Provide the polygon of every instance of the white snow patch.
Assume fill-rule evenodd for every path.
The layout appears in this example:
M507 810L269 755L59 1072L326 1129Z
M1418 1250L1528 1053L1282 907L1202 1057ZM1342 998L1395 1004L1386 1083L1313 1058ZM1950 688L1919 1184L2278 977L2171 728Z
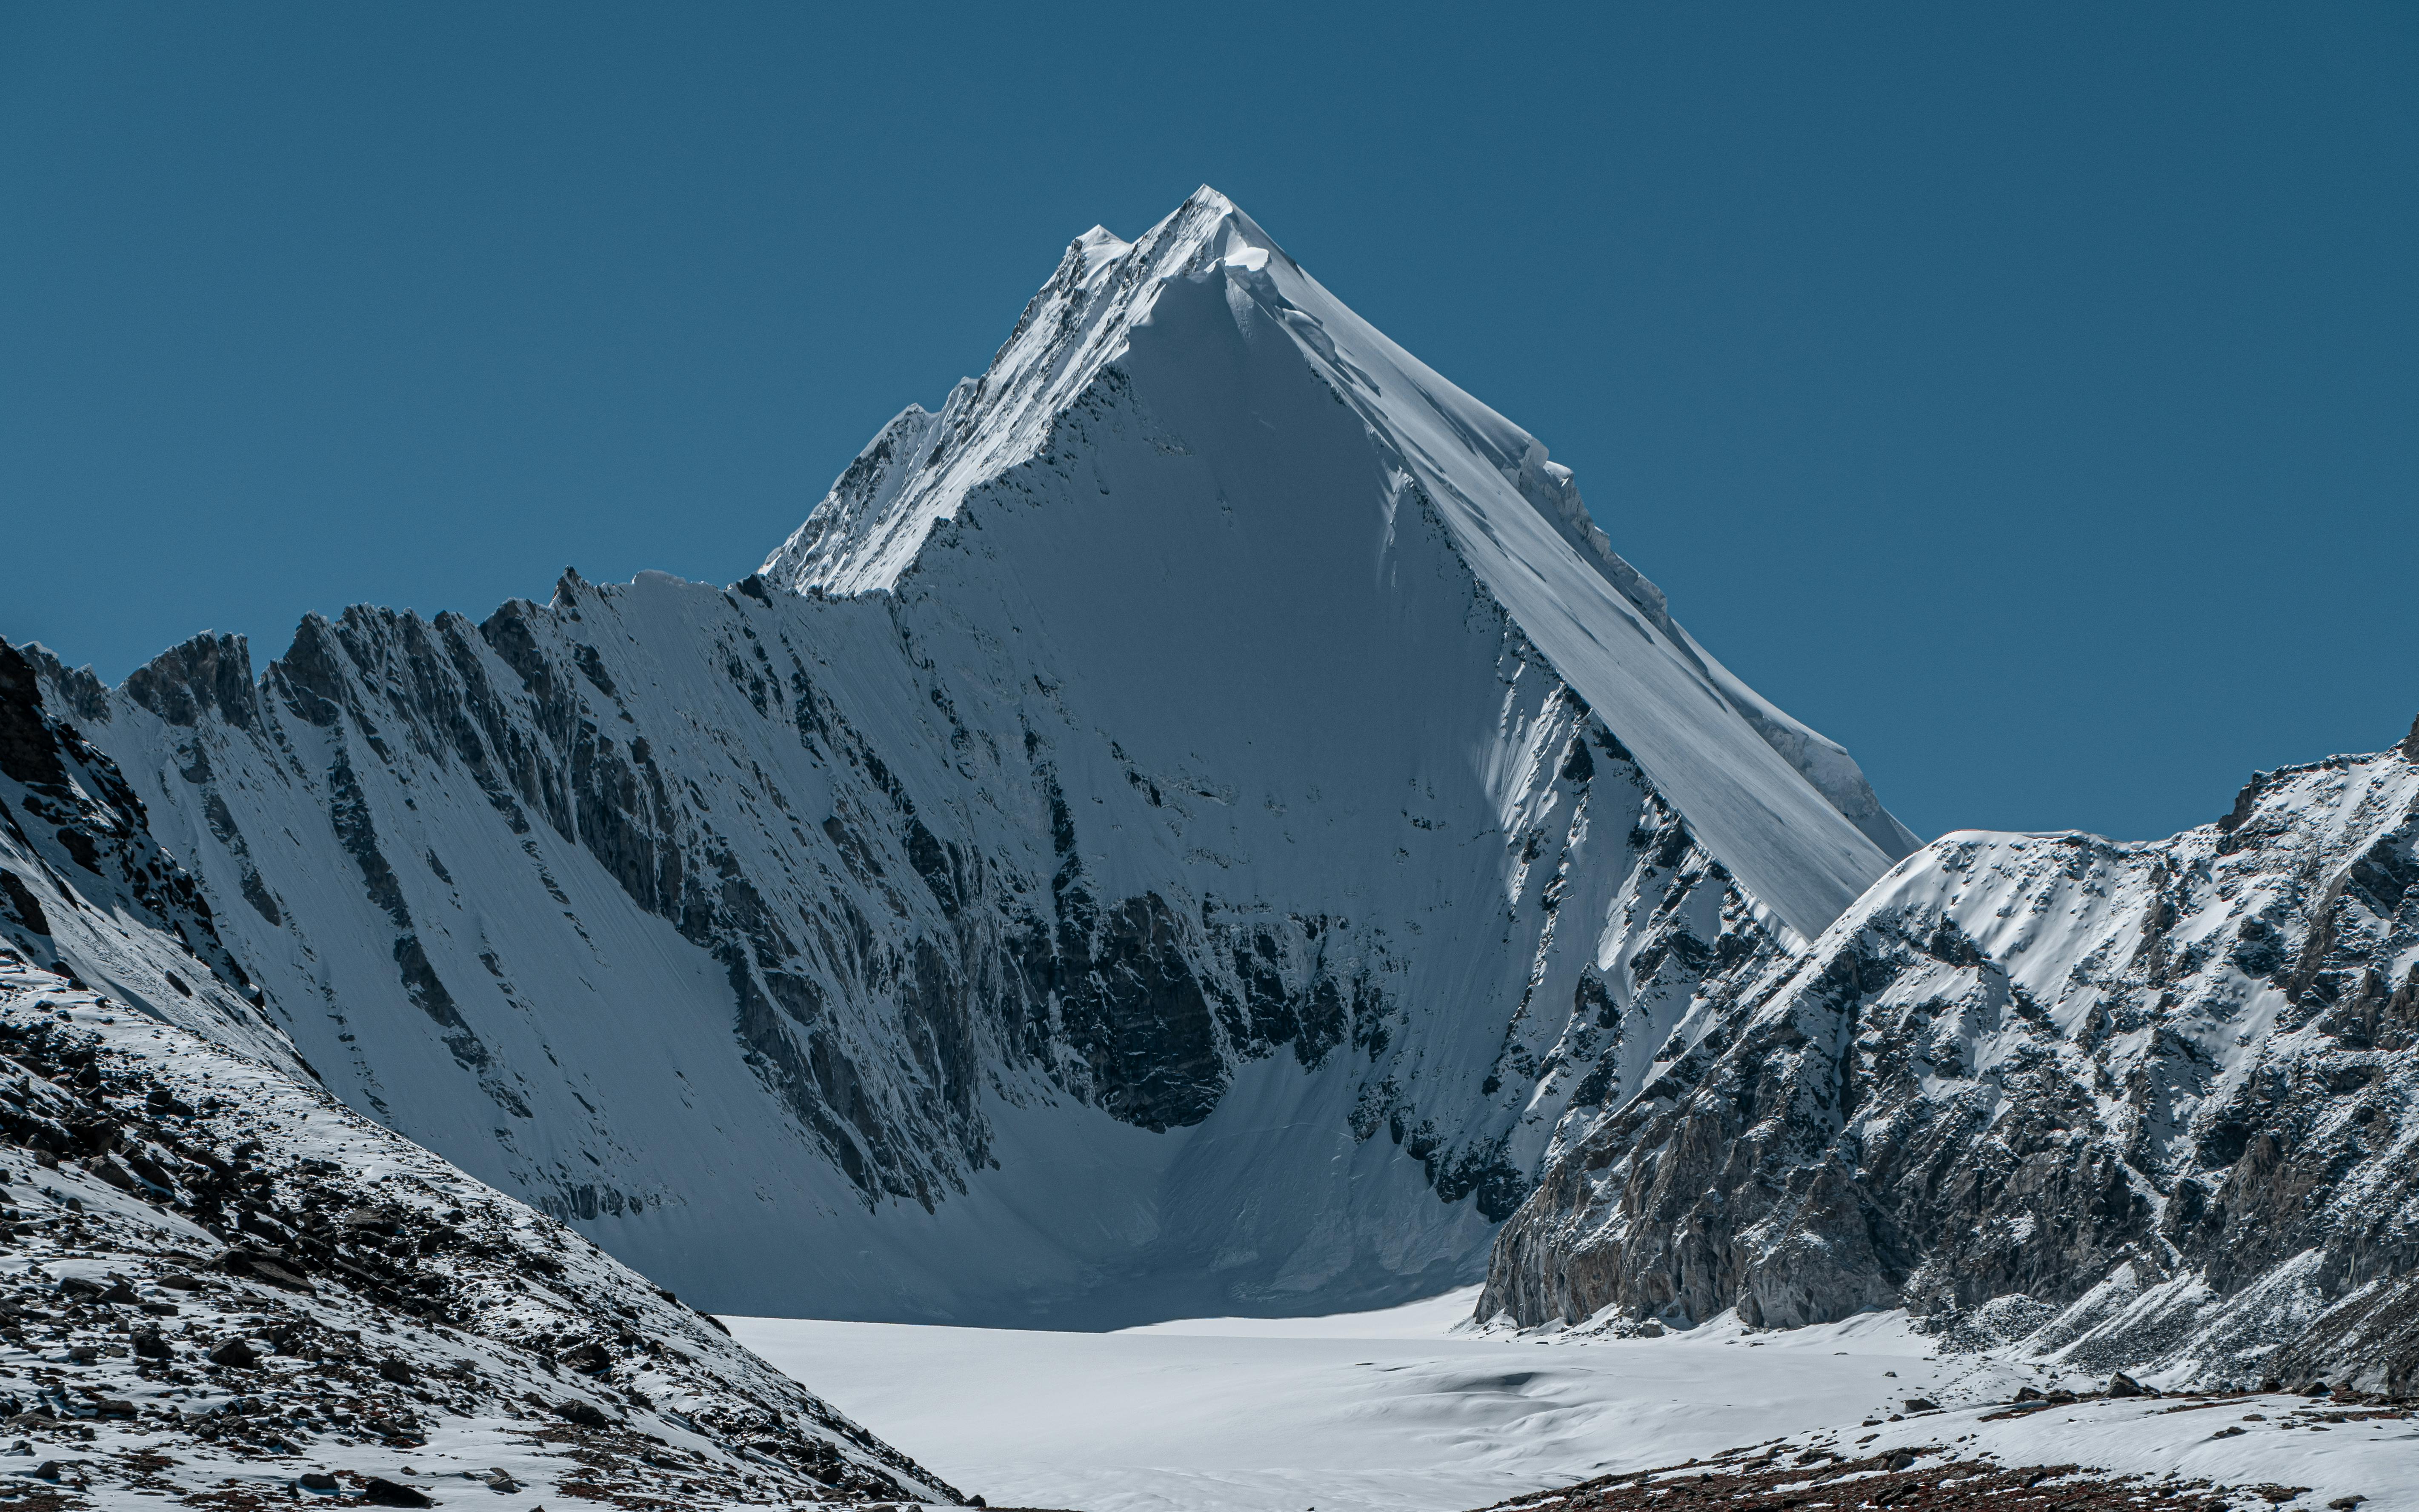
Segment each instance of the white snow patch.
M738 1340L782 1369L809 1378L858 1421L993 1504L1123 1512L1451 1512L1607 1473L1647 1468L1789 1435L1846 1449L1945 1444L2014 1463L2081 1461L2112 1471L2315 1486L2309 1506L2341 1494L2365 1494L2373 1512L2419 1506L2419 1437L2409 1421L2286 1427L2297 1398L2253 1398L2180 1413L2173 1399L2093 1400L1986 1424L2021 1384L2092 1389L2099 1380L1992 1360L1935 1356L1902 1313L1878 1313L1794 1332L1746 1332L1733 1320L1656 1339L1558 1338L1472 1331L1468 1288L1386 1311L1295 1319L1194 1319L1102 1335L726 1318ZM2266 1419L2224 1441L2210 1436L2253 1412ZM1908 1397L1937 1400L1946 1412L1904 1416Z

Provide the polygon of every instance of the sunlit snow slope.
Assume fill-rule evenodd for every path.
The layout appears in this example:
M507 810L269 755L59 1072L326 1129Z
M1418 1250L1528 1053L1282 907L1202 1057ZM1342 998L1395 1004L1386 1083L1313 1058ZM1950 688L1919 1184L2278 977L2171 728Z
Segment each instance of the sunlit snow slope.
M682 1290L731 1311L1086 1326L1214 1311L1306 1312L1386 1303L1477 1277L1491 1236L1568 1131L1637 1094L1666 1038L1710 1014L1706 990L1798 950L1911 844L1842 751L1742 687L1668 618L1658 593L1614 555L1544 447L1418 363L1324 293L1234 207L1206 189L1132 245L1097 231L1076 241L984 377L887 425L762 573L727 591L649 574L620 587L564 578L547 605L515 600L483 622L362 609L303 624L286 654L256 674L239 639L199 637L111 690L39 654L43 697L126 771L159 841L200 876L219 938L333 1091ZM36 942L82 969L75 940Z

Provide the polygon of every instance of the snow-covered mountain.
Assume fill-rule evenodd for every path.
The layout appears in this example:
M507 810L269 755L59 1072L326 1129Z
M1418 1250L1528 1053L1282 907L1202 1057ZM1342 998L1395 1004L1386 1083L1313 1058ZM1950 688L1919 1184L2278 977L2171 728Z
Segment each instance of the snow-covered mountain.
M1568 1146L1499 1239L1480 1312L1518 1318L1702 1320L1733 1306L1747 1322L1783 1326L1838 1319L1865 1307L1910 1306L1951 1337L2175 1381L2275 1377L2410 1394L2419 1383L2419 728L2396 749L2257 775L2218 822L2152 844L2116 844L2086 834L1949 834L1900 863L1799 956L1747 968L1706 989L1711 1010L1656 1053L1654 1083Z
M1707 1010L1700 986L1793 958L1913 844L1842 750L1750 692L1672 620L1660 593L1620 558L1545 448L1355 317L1226 200L1206 189L1132 244L1096 230L1074 242L984 375L887 424L759 574L727 591L655 575L607 587L566 574L547 605L515 600L482 622L361 609L304 622L285 656L257 670L240 639L199 637L113 688L32 650L39 702L116 766L146 815L114 877L159 849L200 879L190 900L115 882L109 931L12 910L9 930L37 957L205 1032L285 1038L336 1095L711 1306L763 1313L1093 1324L1193 1313L1333 1309L1401 1299L1480 1274L1490 1238L1563 1141L1662 1072L1655 1050ZM150 953L178 932L223 964L193 1010ZM85 879L39 818L20 834L9 868ZM30 799L69 804L78 779L9 772Z

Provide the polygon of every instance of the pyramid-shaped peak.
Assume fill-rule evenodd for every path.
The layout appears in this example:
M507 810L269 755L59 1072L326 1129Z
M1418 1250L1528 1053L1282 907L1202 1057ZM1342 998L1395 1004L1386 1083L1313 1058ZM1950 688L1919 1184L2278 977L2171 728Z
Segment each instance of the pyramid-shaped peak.
M1066 510L1106 507L1173 542L1193 519L1167 501L1189 497L1191 471L1243 480L1226 509L1267 519L1433 520L1460 565L1592 707L1614 714L1630 752L1716 856L1790 928L1810 939L1915 841L1883 810L1847 752L1758 697L1674 624L1661 593L1620 558L1543 443L1379 332L1297 265L1228 197L1206 184L1129 245L1099 227L1076 239L980 378L963 380L934 415L904 414L855 461L760 573L774 587L837 597L898 591L942 523L958 518L967 500L1036 463L1004 488L1020 506L1089 478L1060 500ZM1267 566L1302 575L1305 598L1327 591L1309 558ZM1289 481L1315 476L1364 480L1310 494L1294 495Z
M1071 255L1081 258L1082 273L1087 278L1102 267L1122 257L1132 250L1132 244L1117 237L1103 226L1096 224L1078 237L1071 245Z

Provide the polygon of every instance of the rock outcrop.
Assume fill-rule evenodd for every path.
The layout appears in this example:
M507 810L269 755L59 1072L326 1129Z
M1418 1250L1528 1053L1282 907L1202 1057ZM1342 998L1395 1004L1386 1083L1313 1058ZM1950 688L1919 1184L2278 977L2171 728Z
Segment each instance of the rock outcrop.
M1949 834L1904 861L1800 956L1765 968L1641 1097L1609 1113L1562 1154L1497 1241L1481 1311L1535 1322L1593 1317L1700 1321L1728 1307L1751 1325L1788 1326L1904 1305L1963 1341L2015 1345L2103 1368L2143 1366L2169 1380L2354 1373L2379 1388L2411 1380L2409 1278L2419 1257L2419 1182L2409 1156L2419 1125L2419 765L2399 749L2257 775L2224 820L2156 844L2116 844L2087 835Z

